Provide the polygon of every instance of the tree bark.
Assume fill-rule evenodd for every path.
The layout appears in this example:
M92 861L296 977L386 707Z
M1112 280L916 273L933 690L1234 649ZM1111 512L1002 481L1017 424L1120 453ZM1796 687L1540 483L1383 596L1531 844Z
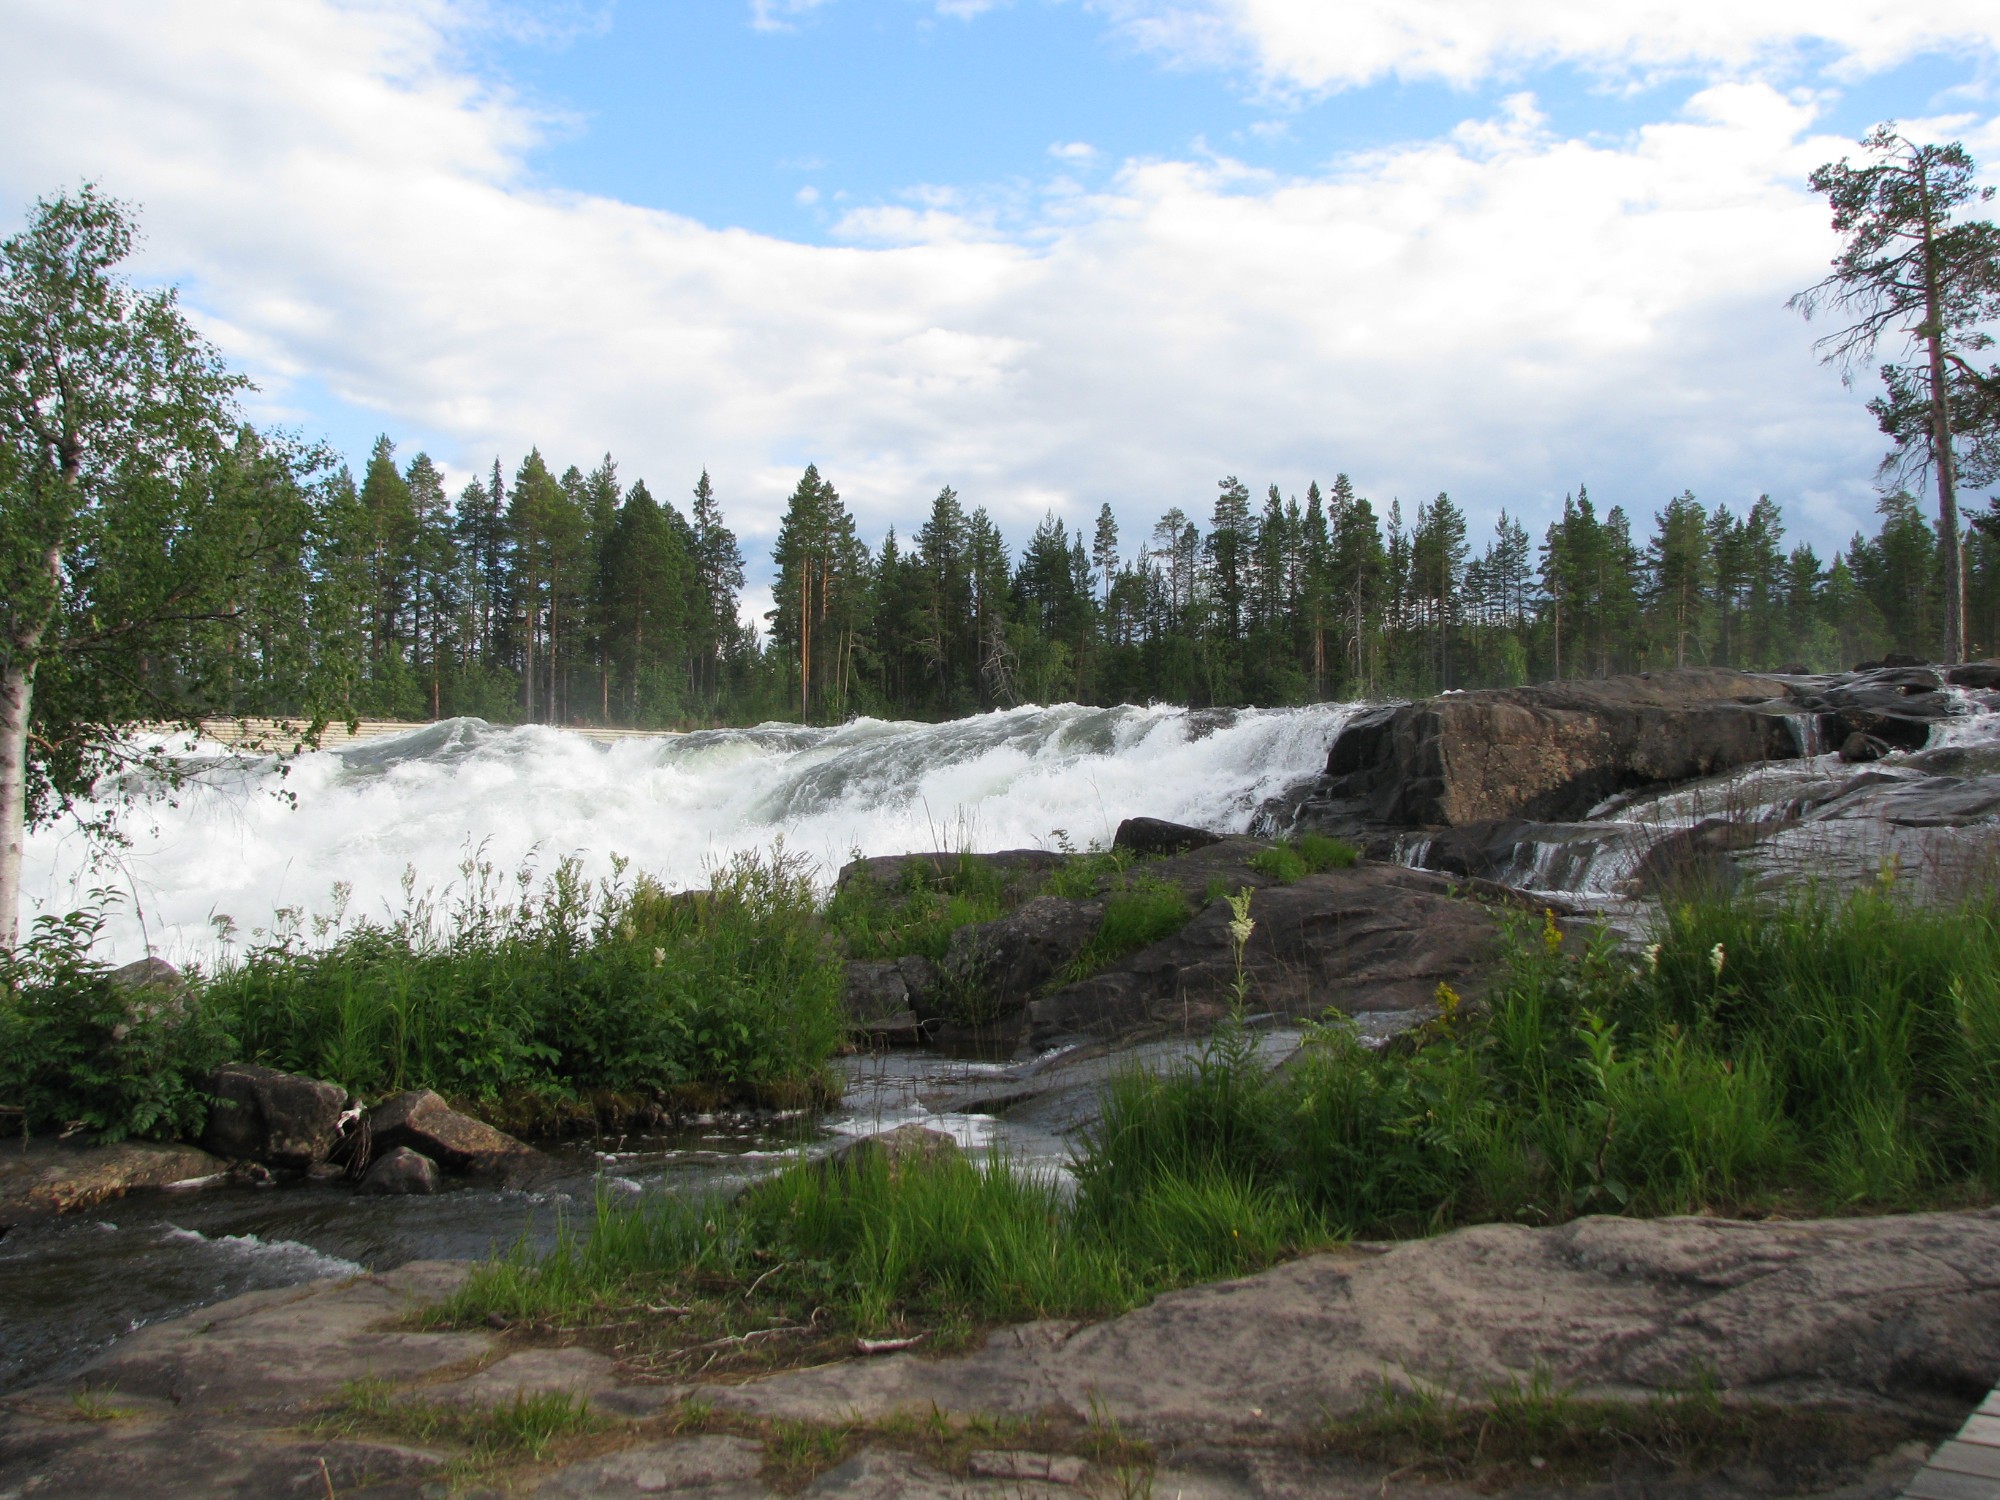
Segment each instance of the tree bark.
M10 662L0 677L0 951L10 951L19 945L22 874L26 825L26 755L37 659L47 621L47 615L11 643ZM60 584L61 553L52 547L43 556L52 584Z
M1956 477L1943 346L1943 298L1939 280L1933 213L1928 181L1920 165L1918 176L1923 209L1923 259L1925 302L1924 334L1928 353L1933 448L1940 513L1940 539L1945 569L1945 617L1942 656L1947 665L1959 662L1964 654L1963 560L1956 499Z

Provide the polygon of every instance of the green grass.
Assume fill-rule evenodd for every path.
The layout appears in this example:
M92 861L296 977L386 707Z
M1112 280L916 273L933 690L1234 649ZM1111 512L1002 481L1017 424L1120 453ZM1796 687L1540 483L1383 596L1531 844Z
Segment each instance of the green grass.
M1246 1272L1348 1235L1399 1237L1489 1220L1552 1224L1586 1212L1838 1213L1990 1202L2000 1190L2000 937L1994 896L1927 910L1883 886L1843 897L1809 892L1776 903L1729 897L1667 912L1651 959L1566 940L1553 923L1517 928L1484 1009L1442 991L1440 1019L1386 1048L1368 1048L1340 1018L1315 1029L1291 1066L1268 1074L1240 1025L1225 1025L1191 1063L1169 1074L1116 1077L1076 1162L1073 1195L1001 1161L793 1166L731 1202L600 1204L594 1225L542 1258L511 1256L482 1267L452 1304L451 1317L588 1326L645 1305L689 1308L661 1332L663 1369L684 1375L730 1339L723 1368L836 1356L854 1334L923 1332L929 1347L948 1346L991 1321L1112 1314L1175 1286Z
M565 1441L600 1431L611 1424L591 1411L587 1399L565 1391L518 1393L512 1401L488 1408L444 1402L396 1389L392 1382L372 1377L346 1382L331 1408L314 1425L322 1434L345 1435L361 1432L390 1436L421 1444L449 1443L467 1451L457 1467L461 1473L479 1472L501 1462L545 1459Z
M1106 899L1106 909L1095 936L1068 968L1067 975L1072 980L1093 974L1125 957L1179 931L1194 916L1194 908L1179 887L1146 877L1128 880L1122 874Z
M105 1135L197 1135L206 1112L200 1081L216 1065L234 1057L337 1082L366 1099L426 1086L516 1128L546 1123L594 1098L744 1100L805 1104L825 1096L824 1062L842 1042L841 966L822 935L819 898L802 863L781 850L764 859L742 857L716 872L709 892L671 897L647 879L587 885L569 862L538 885L525 877L505 901L490 867L470 866L455 905L443 911L414 896L395 921L329 925L307 937L292 929L262 940L169 1005L135 1008L89 952L102 915L84 914L39 926L36 941L0 964L0 1101L25 1109L32 1131L84 1122Z
M1307 833L1295 840L1272 845L1260 851L1247 861L1251 867L1285 884L1328 869L1353 867L1360 860L1360 851L1345 842L1318 834Z
M1079 1172L1081 1203L1105 1210L1162 1182L1218 1177L1275 1195L1330 1232L1398 1236L1491 1219L1549 1223L1584 1212L1827 1212L1897 1210L1990 1200L2000 1189L2000 905L1992 895L1951 907L1918 907L1890 888L1839 896L1809 892L1776 902L1734 897L1679 906L1665 914L1654 961L1635 963L1600 941L1577 953L1554 930L1517 932L1484 1014L1458 1010L1389 1049L1371 1050L1339 1019L1317 1030L1294 1066L1273 1077L1225 1045L1180 1074L1116 1080Z

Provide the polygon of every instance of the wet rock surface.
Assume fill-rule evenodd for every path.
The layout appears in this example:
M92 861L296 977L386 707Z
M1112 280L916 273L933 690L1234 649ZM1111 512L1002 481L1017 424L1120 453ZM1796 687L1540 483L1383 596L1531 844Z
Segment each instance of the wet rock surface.
M467 1267L440 1263L243 1297L138 1335L74 1378L0 1400L0 1497L345 1495L418 1496L440 1480L453 1449L313 1431L346 1381L365 1375L439 1404L485 1410L551 1392L590 1402L608 1426L577 1451L487 1476L488 1492L568 1496L760 1497L783 1492L772 1459L789 1423L878 1424L900 1416L994 1421L1033 1416L1059 1444L985 1445L952 1468L882 1432L865 1430L802 1490L806 1495L908 1497L1116 1494L1115 1464L1091 1459L1090 1432L1108 1422L1153 1446L1153 1493L1239 1497L1473 1493L1428 1476L1326 1455L1308 1441L1328 1416L1360 1412L1389 1381L1432 1380L1471 1394L1539 1372L1580 1396L1642 1401L1708 1373L1730 1398L1851 1412L1887 1433L1881 1453L1818 1472L1815 1493L1888 1499L1921 1463L1925 1437L1962 1419L2000 1372L2000 1212L1786 1223L1588 1218L1552 1230L1488 1225L1427 1240L1311 1256L1248 1278L1185 1290L1103 1323L1038 1322L999 1331L971 1353L939 1359L892 1353L737 1383L667 1388L637 1380L601 1349L528 1345L501 1331L413 1332L407 1315L456 1287ZM1563 1493L1732 1496L1789 1492L1793 1481L1764 1459L1704 1475L1619 1475ZM727 1433L682 1430L689 1395L734 1425Z
M80 1210L141 1189L159 1188L223 1173L228 1163L193 1145L129 1141L108 1145L38 1138L0 1141L0 1226L27 1217Z
M406 1146L398 1146L376 1158L361 1177L357 1190L363 1194L390 1196L434 1194L442 1183L436 1163Z
M429 1090L413 1090L392 1097L375 1106L367 1118L372 1151L378 1156L404 1146L450 1171L506 1175L531 1163L536 1154L528 1145L474 1118L452 1109L440 1096Z
M1578 817L1615 792L1697 778L1758 761L1797 757L1804 748L1794 718L1802 710L1784 680L1716 669L1685 669L1609 679L1461 693L1371 711L1350 722L1330 749L1325 777L1298 816L1301 824L1336 833L1378 825L1392 827L1458 826L1509 817L1559 821Z
M1887 861L1939 891L1991 866L1992 826L2000 819L2000 747L1991 733L2000 663L1971 663L1945 670L1899 658L1841 674L1748 674L1694 670L1463 694L1371 710L1350 721L1330 752L1327 772L1264 807L1258 825L1270 831L1327 831L1356 841L1378 858L1600 903L1657 897L1691 882L1726 886L1813 877L1842 882L1870 878Z

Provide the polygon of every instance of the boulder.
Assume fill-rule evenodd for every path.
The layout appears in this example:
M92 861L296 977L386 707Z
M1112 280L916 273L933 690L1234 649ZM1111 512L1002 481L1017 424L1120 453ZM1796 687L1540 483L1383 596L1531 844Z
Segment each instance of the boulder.
M871 1166L878 1159L887 1163L889 1173L893 1178L910 1162L922 1165L958 1158L962 1153L955 1139L946 1133L914 1123L906 1124L844 1144L826 1159L830 1165L852 1168Z
M214 1098L202 1139L203 1147L219 1156L254 1161L278 1168L303 1169L326 1159L339 1139L348 1093L339 1085L301 1077L256 1064L230 1063L216 1070L207 1081L207 1090Z
M1202 829L1149 817L1132 817L1121 822L1114 837L1113 847L1143 857L1171 856L1218 842L1222 836Z
M881 1039L903 1038L915 1040L920 1023L911 1008L910 991L899 961L850 961L845 965L843 1004L848 1032Z
M993 921L967 925L954 931L939 970L939 981L924 998L919 1011L921 1019L953 1027L972 1029L1006 1026L1016 1020L1033 995L1074 960L1096 935L1105 911L1102 902L1040 897Z
M1872 763L1893 752L1894 747L1876 736L1856 729L1841 742L1838 754L1843 763L1856 764Z
M1679 669L1610 679L1462 693L1366 711L1348 722L1331 747L1325 777L1298 813L1298 823L1346 833L1342 820L1406 827L1456 826L1501 818L1573 821L1613 794L1693 779L1761 761L1799 758L1804 744L1793 687L1776 678L1718 669Z
M1964 663L1951 667L1945 674L1946 681L1955 686L1975 690L2000 689L2000 660L1985 660L1977 662Z
M130 991L152 991L178 995L186 990L186 981L175 966L160 958L149 956L112 970L106 977L108 982L118 988Z
M404 1146L429 1158L450 1171L504 1172L535 1155L531 1147L483 1122L452 1109L440 1096L429 1090L415 1090L396 1095L375 1106L367 1118L373 1150L379 1155Z
M357 1190L369 1195L425 1195L435 1193L441 1184L436 1162L406 1146L399 1146L375 1158L362 1177Z

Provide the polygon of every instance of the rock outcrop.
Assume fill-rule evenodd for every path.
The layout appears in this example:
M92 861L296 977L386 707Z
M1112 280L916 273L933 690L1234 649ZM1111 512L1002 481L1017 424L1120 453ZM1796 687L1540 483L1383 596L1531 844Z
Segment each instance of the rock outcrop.
M1797 758L1805 748L1798 703L1787 683L1775 678L1715 669L1686 669L1607 679L1462 693L1369 710L1347 724L1330 750L1325 776L1301 811L1300 824L1344 833L1357 826L1410 827L1460 826L1500 819L1575 820L1615 793L1693 779L1758 761Z
M1001 1026L1012 1021L1035 993L1062 973L1096 936L1105 914L1102 902L1041 895L994 921L966 925L953 932L934 984L911 998L921 1020L930 1028L966 1030Z
M85 1209L134 1191L212 1178L224 1172L228 1163L193 1145L129 1141L106 1145L39 1138L0 1144L0 1226L27 1217Z
M1495 1390L1541 1382L1577 1398L1643 1403L1711 1381L1726 1401L1837 1412L1857 1441L1840 1453L1753 1453L1705 1475L1644 1466L1552 1489L1538 1474L1505 1493L1723 1500L1805 1490L1846 1500L1888 1500L1908 1482L1933 1438L1960 1422L2000 1375L2000 1210L1820 1221L1587 1218L1550 1229L1491 1224L1411 1242L1312 1255L1242 1279L1185 1289L1100 1324L1046 1321L1000 1329L965 1355L880 1352L744 1381L662 1387L593 1348L525 1346L508 1330L417 1331L407 1314L453 1291L469 1267L437 1263L243 1296L125 1338L78 1374L0 1401L0 1494L71 1500L140 1493L168 1500L360 1493L415 1496L448 1479L455 1453L444 1434L421 1445L303 1427L362 1376L440 1406L492 1411L543 1393L587 1401L606 1426L586 1443L484 1478L498 1493L765 1500L783 1423L814 1423L851 1434L840 1461L798 1489L809 1500L999 1500L1119 1492L1118 1457L1100 1446L1106 1427L1154 1446L1149 1492L1237 1500L1404 1494L1454 1500L1495 1491L1328 1452L1325 1422L1375 1408L1386 1383L1478 1406ZM948 1473L928 1447L871 1433L874 1423L976 1420L991 1443ZM727 1436L673 1419L691 1396L730 1427Z
M349 1099L344 1087L306 1078L256 1064L229 1063L213 1072L206 1086L213 1099L202 1138L203 1146L215 1155L298 1171L327 1159L340 1138L342 1117Z
M906 1357L805 1371L712 1391L720 1409L783 1419L880 1418L899 1411L965 1413L1102 1412L1132 1433L1170 1442L1201 1432L1242 1442L1268 1441L1368 1407L1387 1380L1406 1389L1421 1380L1473 1395L1537 1373L1575 1395L1641 1400L1709 1378L1734 1397L1940 1422L1958 1421L2000 1378L2000 1210L1854 1219L1781 1222L1590 1217L1549 1229L1487 1224L1428 1239L1307 1257L1242 1280L1189 1288L1102 1324L1039 1323L1001 1331L976 1353L947 1361Z
M1202 829L1149 817L1132 817L1122 821L1114 834L1113 847L1141 857L1171 856L1216 843L1223 836Z
M1445 875L1372 862L1352 869L1326 871L1285 885L1246 868L1231 889L1251 888L1249 912L1255 926L1243 954L1244 1007L1252 1013L1310 1019L1332 1009L1348 1013L1391 1012L1413 1021L1434 1013L1440 983L1468 1001L1480 998L1496 960L1502 915L1521 908L1498 894L1499 906L1474 899ZM1037 1049L1075 1038L1106 1039L1160 1031L1205 1031L1232 1010L1238 977L1229 903L1216 898L1177 933L1030 1004L1028 1042Z

